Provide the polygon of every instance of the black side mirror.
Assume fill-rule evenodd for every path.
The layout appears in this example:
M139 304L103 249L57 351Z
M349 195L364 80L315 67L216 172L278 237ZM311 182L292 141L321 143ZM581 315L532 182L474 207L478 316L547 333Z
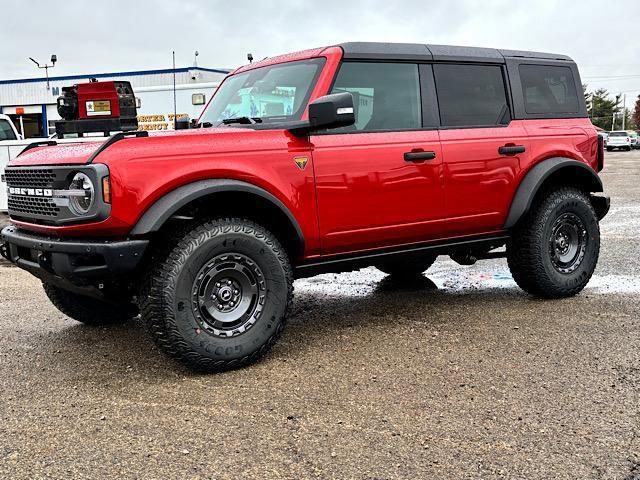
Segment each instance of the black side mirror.
M176 117L174 120L175 126L175 130L189 129L190 127L190 120L188 116L183 116L185 117Z
M323 96L311 103L308 108L309 112L309 118L308 122L302 122L298 125L290 127L289 130L295 135L305 135L313 131L343 127L355 124L355 113L352 93L345 92Z

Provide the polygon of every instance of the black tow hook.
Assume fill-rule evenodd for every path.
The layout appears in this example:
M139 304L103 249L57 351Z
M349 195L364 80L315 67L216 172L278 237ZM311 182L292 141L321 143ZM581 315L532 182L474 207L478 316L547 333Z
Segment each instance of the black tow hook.
M39 266L44 270L49 273L53 273L53 269L50 255L49 255L45 253L40 253L37 258Z

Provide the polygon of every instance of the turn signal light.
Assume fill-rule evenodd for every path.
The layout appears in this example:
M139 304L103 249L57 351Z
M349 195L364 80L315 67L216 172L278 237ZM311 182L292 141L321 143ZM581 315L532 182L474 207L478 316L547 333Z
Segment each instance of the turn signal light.
M110 178L109 176L105 176L102 180L102 185L103 199L105 203L110 204L111 202L111 193Z

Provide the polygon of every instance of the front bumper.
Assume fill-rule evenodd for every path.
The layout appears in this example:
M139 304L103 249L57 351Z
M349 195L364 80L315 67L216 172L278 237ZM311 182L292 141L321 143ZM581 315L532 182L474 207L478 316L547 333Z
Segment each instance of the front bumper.
M149 242L148 240L100 241L58 239L21 230L14 226L7 226L1 231L0 253L11 262L40 278L45 279L53 275L78 284L92 283L111 278L121 277L133 271L139 266Z

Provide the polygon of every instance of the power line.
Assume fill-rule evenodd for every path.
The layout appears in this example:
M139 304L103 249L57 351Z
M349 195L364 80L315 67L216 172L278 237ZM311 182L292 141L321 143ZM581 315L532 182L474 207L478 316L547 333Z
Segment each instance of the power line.
M600 76L584 76L584 78L597 79L603 80L610 79L621 79L632 78L636 78L640 77L640 74L629 74L627 75L622 75Z

